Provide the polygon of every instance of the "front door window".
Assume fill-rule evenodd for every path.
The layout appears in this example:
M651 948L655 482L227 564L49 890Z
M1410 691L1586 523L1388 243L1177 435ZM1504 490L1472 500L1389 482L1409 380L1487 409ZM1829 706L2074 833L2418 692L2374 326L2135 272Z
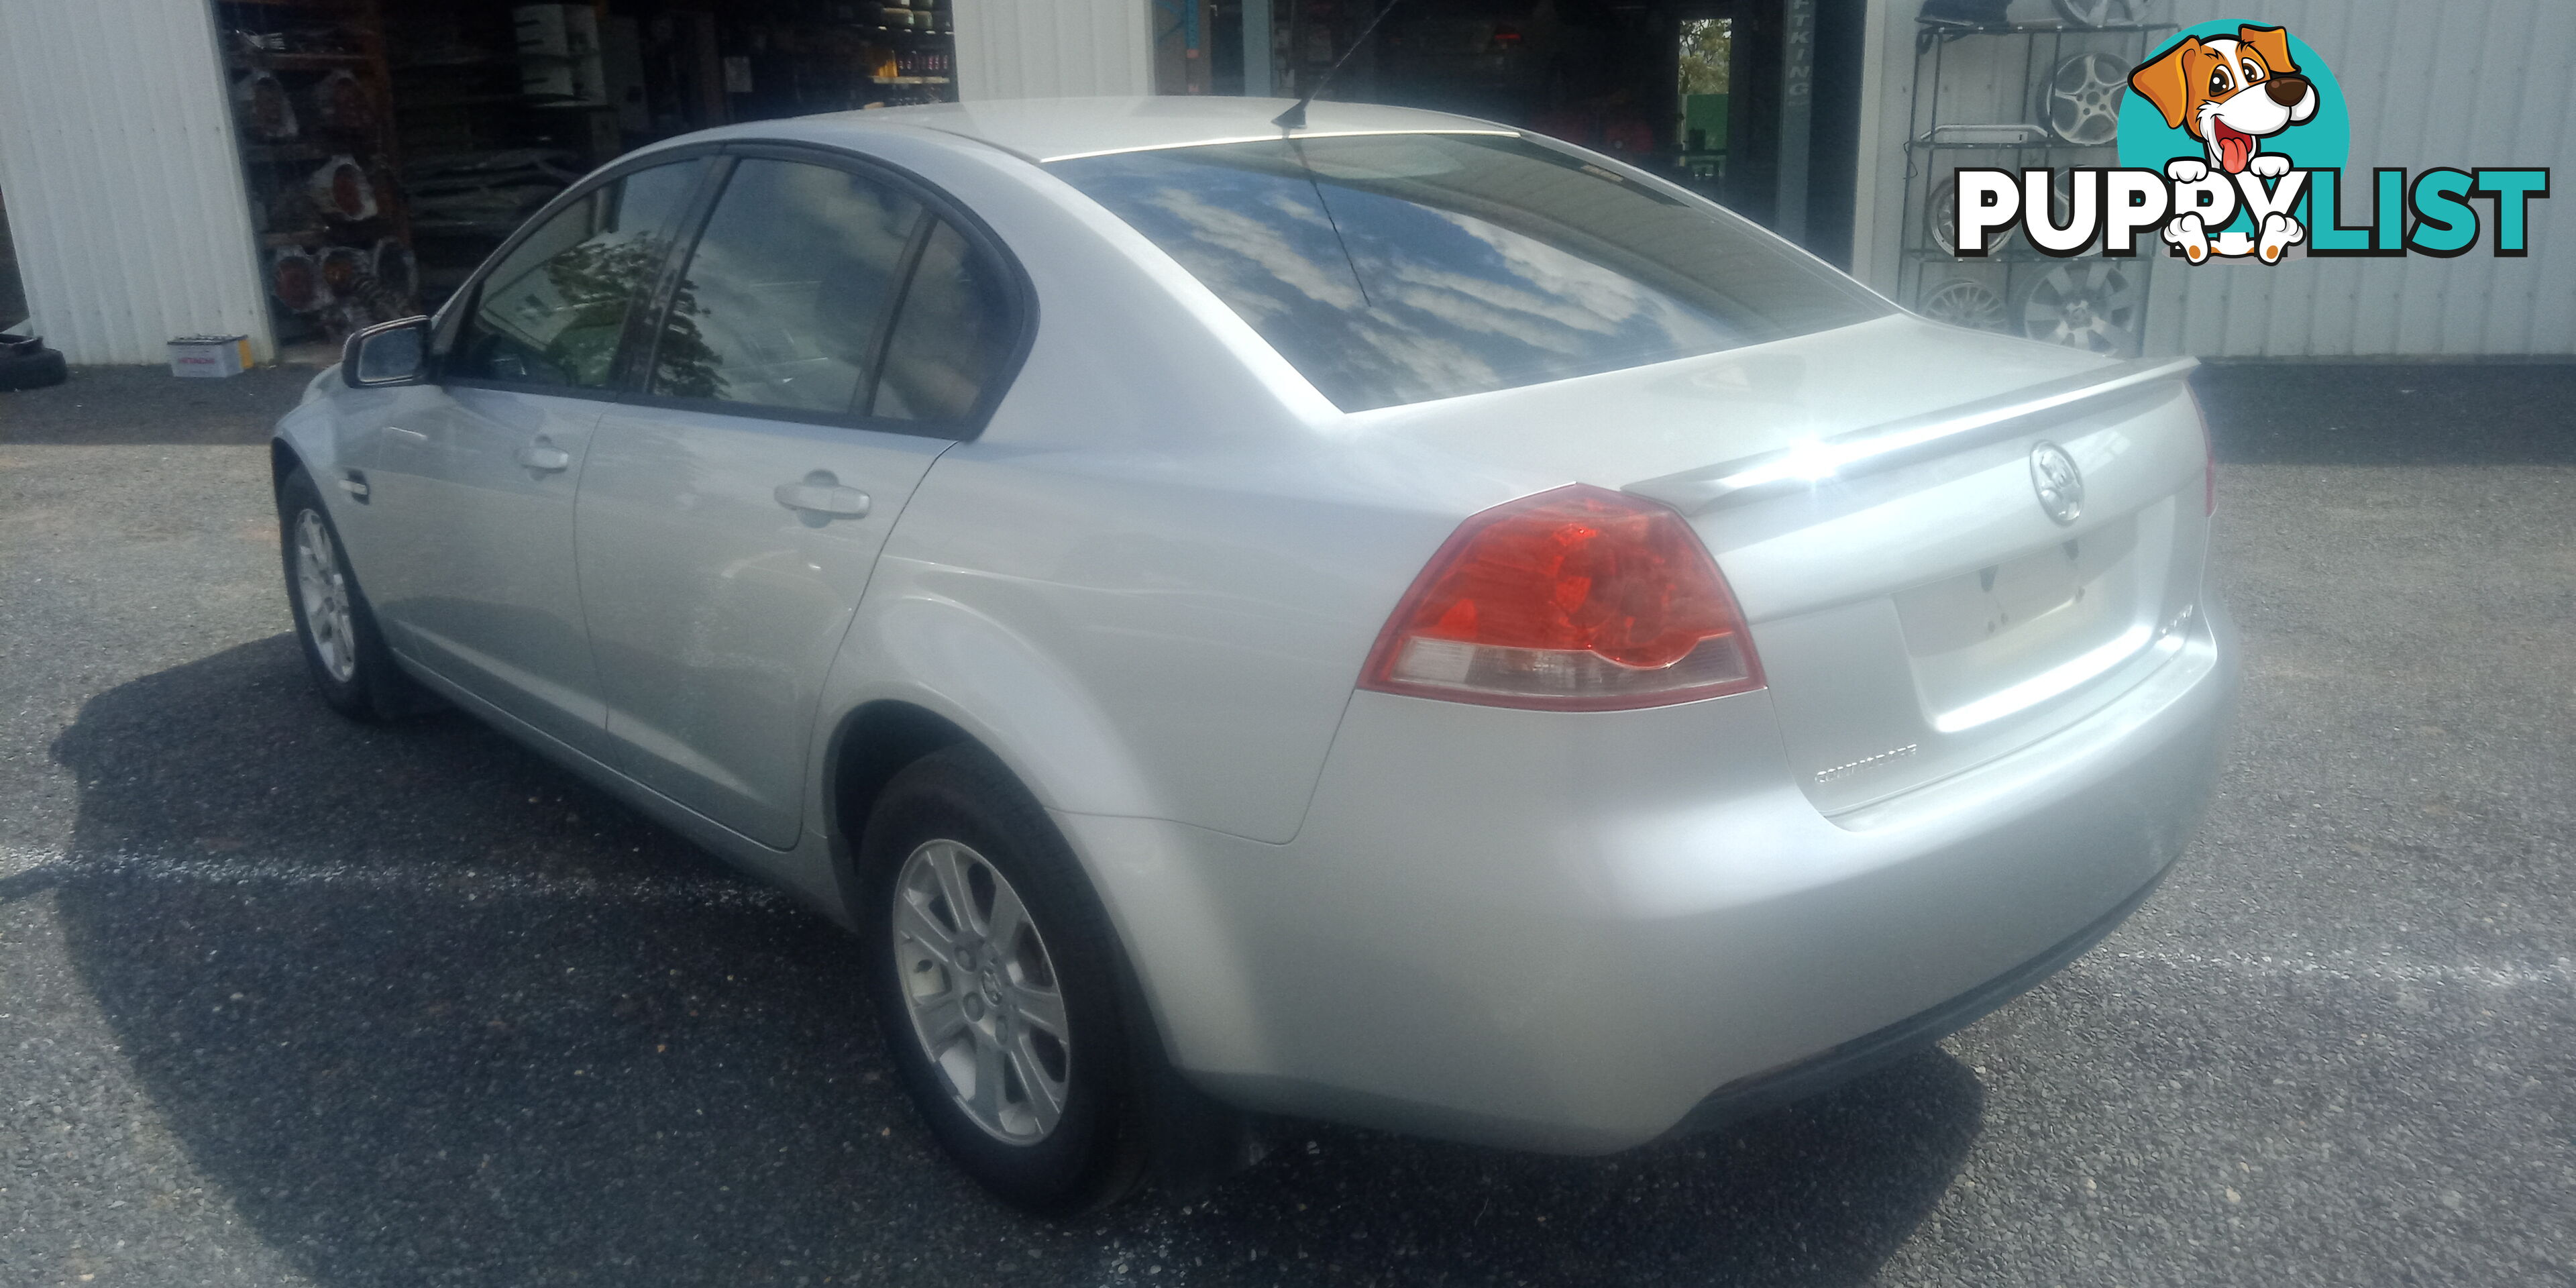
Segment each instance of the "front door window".
M558 389L605 390L613 378L614 360L629 311L647 295L668 248L668 242L699 173L694 160L642 170L607 183L547 219L486 275L452 349L444 374L453 379Z

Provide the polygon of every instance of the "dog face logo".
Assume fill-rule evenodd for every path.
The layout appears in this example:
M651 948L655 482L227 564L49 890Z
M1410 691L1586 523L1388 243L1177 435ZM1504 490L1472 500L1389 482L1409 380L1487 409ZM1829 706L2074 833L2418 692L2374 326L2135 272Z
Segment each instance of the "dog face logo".
M2286 28L2240 24L2233 35L2188 36L2132 71L2128 83L2160 113L2167 128L2179 128L2202 145L2206 160L2179 156L2165 165L2166 174L2177 183L2192 184L2210 179L2213 167L2232 179L2250 174L2257 180L2278 180L2292 171L2292 157L2262 151L2262 141L2318 115L2319 90L2296 64ZM2305 226L2285 210L2265 213L2252 233L2222 235L2198 213L2179 213L2164 227L2164 239L2197 265L2214 252L2230 257L2252 253L2266 263L2278 263L2290 246L2306 240Z
M2234 175L2252 167L2262 140L2315 116L2319 101L2316 89L2295 64L2285 28L2243 25L2236 37L2188 38L2132 72L2129 84L2158 108L2169 127L2182 128L2205 145L2210 163ZM2289 167L2286 158L2274 158L2254 171L2269 178Z

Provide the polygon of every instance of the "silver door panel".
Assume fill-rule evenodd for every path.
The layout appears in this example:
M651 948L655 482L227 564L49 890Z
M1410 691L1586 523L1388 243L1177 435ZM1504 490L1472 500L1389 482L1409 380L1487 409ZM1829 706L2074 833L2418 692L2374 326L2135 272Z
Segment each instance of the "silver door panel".
M397 643L422 664L547 733L593 751L601 747L604 713L582 617L574 566L574 505L581 463L604 403L586 399L460 385L437 389L380 429L369 506L380 518L391 591L379 608L393 621Z
M784 849L798 838L815 703L882 546L901 508L948 440L698 411L619 407L602 421L585 468L576 541L584 608L605 702L611 762L647 786L763 844Z

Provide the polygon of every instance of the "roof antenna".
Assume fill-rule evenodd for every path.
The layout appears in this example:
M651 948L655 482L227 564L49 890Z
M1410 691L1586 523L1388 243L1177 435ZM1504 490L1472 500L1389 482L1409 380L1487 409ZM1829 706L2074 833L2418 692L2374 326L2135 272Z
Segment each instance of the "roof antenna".
M1365 44L1383 19L1405 0L1387 0L1362 30L1354 41L1292 106L1273 119L1273 124L1287 130L1307 128L1307 106L1328 86L1335 75L1354 53Z

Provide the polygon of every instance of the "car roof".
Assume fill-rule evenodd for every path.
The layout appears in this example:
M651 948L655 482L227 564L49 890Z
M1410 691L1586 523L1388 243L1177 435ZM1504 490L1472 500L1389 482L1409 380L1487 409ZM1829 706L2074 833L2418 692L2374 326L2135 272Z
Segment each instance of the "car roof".
M1272 120L1290 105L1291 100L1224 96L1141 96L994 100L848 112L801 118L797 124L829 130L833 124L913 126L976 140L1040 161L1132 151L1281 138L1285 132ZM1519 131L1496 123L1444 113L1380 105L1318 101L1310 105L1307 127L1296 132L1297 137L1387 133L1466 132L1514 135Z

